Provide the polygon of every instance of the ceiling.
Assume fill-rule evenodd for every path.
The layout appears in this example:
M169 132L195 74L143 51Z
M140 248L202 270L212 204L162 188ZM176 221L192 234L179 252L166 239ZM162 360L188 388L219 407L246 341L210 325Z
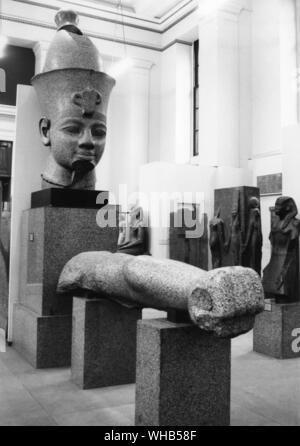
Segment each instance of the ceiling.
M103 6L116 8L122 5L124 11L132 12L138 15L143 16L154 18L161 18L170 11L177 6L183 5L189 2L186 0L88 0L89 3L94 3L99 6ZM81 2L84 4L84 1Z

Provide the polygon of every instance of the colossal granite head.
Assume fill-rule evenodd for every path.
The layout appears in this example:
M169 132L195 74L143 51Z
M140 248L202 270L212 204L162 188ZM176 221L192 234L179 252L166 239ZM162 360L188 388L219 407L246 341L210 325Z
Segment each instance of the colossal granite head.
M50 147L50 153L46 169L42 175L43 181L43 187L53 187L83 189L95 189L95 168L102 156L105 148L107 125L107 111L110 95L115 83L114 79L103 72L103 65L98 50L87 36L83 35L78 26L78 16L74 11L62 10L57 13L55 20L58 28L57 33L48 51L43 72L32 79L32 84L37 92L43 115L39 124L41 137L43 144Z

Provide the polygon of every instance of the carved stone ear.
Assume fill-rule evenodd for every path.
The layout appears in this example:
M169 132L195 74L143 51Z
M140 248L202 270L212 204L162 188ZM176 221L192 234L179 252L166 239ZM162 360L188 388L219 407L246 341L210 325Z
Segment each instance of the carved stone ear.
M50 127L50 120L46 118L42 118L39 123L39 128L42 141L45 146L50 146L50 133L49 135Z

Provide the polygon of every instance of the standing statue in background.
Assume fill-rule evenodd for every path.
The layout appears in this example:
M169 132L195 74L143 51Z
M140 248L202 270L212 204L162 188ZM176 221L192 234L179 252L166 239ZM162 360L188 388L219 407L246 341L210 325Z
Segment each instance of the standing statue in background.
M248 226L246 237L246 239L243 245L243 254L247 261L247 266L253 269L261 276L262 249L263 241L261 223L261 218L260 205L259 201L257 197L252 197L249 201L250 210Z
M39 124L41 138L44 145L50 147L50 151L46 168L42 176L43 189L53 187L60 188L95 190L95 168L101 159L105 147L107 127L107 111L110 94L115 84L115 80L103 72L103 67L98 50L89 38L82 33L78 26L78 15L73 11L60 9L55 18L58 30L55 38L50 46L43 71L32 79L32 84L37 93L43 114Z
M225 243L225 236L224 221L220 217L220 209L218 209L217 215L211 220L210 225L210 246L212 257L212 263L213 269L221 268L223 265L223 254Z
M146 254L148 254L148 236L147 229L145 226L143 214L143 209L139 206L134 206L130 212L130 220L127 226L126 220L120 221L120 232L118 244L118 248L117 252L136 256Z
M242 229L240 213L240 196L238 190L237 192L233 206L231 218L231 223L229 239L226 245L226 250L231 251L233 262L233 266L237 266L242 265L241 252L242 239L242 235L241 231Z
M272 224L270 237L271 247L271 259L263 274L263 286L267 298L275 298L277 303L286 303L297 302L300 300L299 291L299 245L300 221L296 217L298 213L297 207L293 199L289 197L281 197L276 201L275 208L275 218Z

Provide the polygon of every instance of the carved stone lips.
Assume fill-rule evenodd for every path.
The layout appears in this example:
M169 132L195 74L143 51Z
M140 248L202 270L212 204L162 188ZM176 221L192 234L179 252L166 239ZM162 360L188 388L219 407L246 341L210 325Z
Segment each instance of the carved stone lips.
M96 154L94 150L81 150L75 153L77 154L75 155L76 159L81 160L89 160L87 161L94 160L96 155Z

